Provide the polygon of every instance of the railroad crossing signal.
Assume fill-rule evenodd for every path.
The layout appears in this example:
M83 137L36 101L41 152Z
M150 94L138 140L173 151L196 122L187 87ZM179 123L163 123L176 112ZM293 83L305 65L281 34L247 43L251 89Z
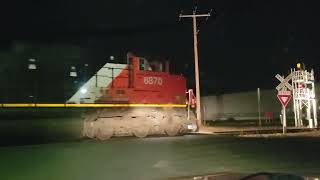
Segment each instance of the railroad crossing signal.
M281 82L276 88L278 91L289 89L291 92L293 89L292 85L288 83L292 78L292 74L290 74L285 78L284 78L280 75L278 73L275 77Z

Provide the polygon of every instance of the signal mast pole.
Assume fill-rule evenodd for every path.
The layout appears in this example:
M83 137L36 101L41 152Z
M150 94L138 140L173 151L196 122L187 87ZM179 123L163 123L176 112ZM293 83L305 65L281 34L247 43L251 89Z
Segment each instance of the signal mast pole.
M196 90L196 112L198 124L198 126L201 126L202 124L201 112L200 93L199 73L198 54L198 48L197 46L198 42L197 37L198 33L197 26L197 18L206 17L208 20L208 18L211 14L212 9L209 13L205 14L196 14L196 7L195 9L191 15L184 15L180 14L179 17L179 19L184 18L192 18L193 22L193 27L194 45L194 54L195 72Z

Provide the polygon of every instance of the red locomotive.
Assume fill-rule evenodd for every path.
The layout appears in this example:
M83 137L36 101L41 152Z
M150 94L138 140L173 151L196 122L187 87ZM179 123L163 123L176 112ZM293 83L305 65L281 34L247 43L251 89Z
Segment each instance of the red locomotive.
M138 137L143 137L153 134L165 134L172 136L195 129L195 120L194 115L188 117L186 110L186 81L183 76L170 74L169 69L169 61L148 61L147 59L129 54L127 56L127 64L123 64L107 63L78 90L68 101L68 103L85 103L104 104L109 107L92 108L84 116L84 126L83 135L92 138L107 139L113 136L127 136L134 135Z

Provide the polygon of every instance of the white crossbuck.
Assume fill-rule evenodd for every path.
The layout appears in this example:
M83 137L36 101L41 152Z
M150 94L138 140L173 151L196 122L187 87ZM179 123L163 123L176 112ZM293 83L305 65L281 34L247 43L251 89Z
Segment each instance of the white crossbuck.
M287 88L290 90L294 90L293 89L292 85L288 83L291 79L292 78L292 74L290 74L285 78L284 78L280 75L278 74L275 76L281 83L275 88L279 91L283 90Z

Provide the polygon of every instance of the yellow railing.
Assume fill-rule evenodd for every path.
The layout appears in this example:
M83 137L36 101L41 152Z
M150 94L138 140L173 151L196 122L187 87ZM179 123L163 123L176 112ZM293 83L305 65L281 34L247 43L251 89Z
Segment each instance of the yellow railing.
M183 108L187 106L184 104L54 104L36 103L38 104L32 103L3 103L5 104L0 104L0 108L9 108L34 107L44 108L59 107L102 107L170 107Z

